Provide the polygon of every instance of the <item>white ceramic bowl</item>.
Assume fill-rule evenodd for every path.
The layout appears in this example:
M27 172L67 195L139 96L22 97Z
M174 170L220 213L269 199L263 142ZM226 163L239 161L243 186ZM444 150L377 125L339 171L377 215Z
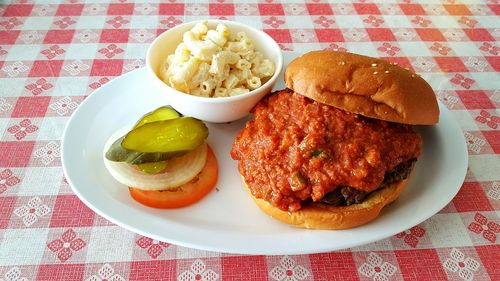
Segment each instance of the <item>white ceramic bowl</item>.
M231 33L243 31L254 44L257 50L263 53L264 57L272 61L276 65L276 70L273 76L259 88L242 95L230 97L216 98L200 97L187 94L176 90L170 87L161 80L158 75L160 67L168 55L174 53L178 44L182 42L183 33L191 29L198 22L191 22L180 25L166 31L159 35L152 43L147 51L146 60L146 66L153 82L162 94L158 96L159 100L170 104L178 111L184 115L194 117L205 121L218 123L234 121L247 115L256 103L264 96L271 91L283 67L283 59L281 51L278 45L269 35L262 31L246 25L237 22L220 20L208 20L208 25L211 29L215 28L217 24L221 23L227 25Z

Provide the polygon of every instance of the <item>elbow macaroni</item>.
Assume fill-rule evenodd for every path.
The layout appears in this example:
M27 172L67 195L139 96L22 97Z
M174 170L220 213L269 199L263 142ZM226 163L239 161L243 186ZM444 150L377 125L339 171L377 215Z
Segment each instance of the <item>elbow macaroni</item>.
M174 54L168 56L160 70L160 75L163 81L174 89L193 95L208 97L225 97L239 95L258 88L275 72L275 66L270 60L264 59L262 53L255 51L253 44L244 32L239 32L232 36L227 26L219 23L215 29L209 29L206 20L195 25L191 30L184 33L183 42L178 45Z

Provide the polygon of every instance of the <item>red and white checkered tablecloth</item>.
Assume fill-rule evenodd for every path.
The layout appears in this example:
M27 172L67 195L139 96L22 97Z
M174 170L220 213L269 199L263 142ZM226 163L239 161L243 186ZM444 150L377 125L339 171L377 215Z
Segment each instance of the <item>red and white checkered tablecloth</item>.
M39 1L21 0L10 3L0 0L0 280L358 280L500 280L500 129L500 46L500 1L421 0L360 1L355 3L345 1L259 1L219 0L208 3L197 1L152 1L58 0ZM349 51L383 58L414 70L439 89L438 98L450 109L463 130L469 149L469 168L465 182L458 194L448 206L422 224L387 239L364 246L331 253L293 256L239 256L189 249L143 237L110 223L87 208L72 192L63 175L59 151L62 132L69 117L87 95L115 77L144 65L145 50L156 35L180 23L204 18L223 18L242 22L264 30L279 42L284 51L305 51L324 48Z

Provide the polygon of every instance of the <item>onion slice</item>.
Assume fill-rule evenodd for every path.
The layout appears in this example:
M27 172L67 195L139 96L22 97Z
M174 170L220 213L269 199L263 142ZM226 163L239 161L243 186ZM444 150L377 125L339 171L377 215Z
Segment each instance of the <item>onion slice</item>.
M103 157L106 168L117 181L127 186L145 190L152 190L156 191L173 189L188 182L201 172L206 162L207 156L207 144L204 143L192 151L181 156L169 159L166 169L162 173L156 174L148 174L143 172L124 162L115 162L108 160L105 156ZM107 142L104 149L104 155L114 141L122 135L114 134Z

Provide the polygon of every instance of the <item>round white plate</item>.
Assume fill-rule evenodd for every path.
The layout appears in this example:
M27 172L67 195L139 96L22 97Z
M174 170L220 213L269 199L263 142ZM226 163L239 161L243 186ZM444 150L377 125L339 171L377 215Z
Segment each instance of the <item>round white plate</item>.
M371 223L354 229L338 231L323 231L298 229L282 224L261 212L246 192L237 171L237 163L230 158L229 152L236 134L244 125L244 120L227 124L208 124L210 134L208 140L216 155L219 163L219 179L215 189L203 200L189 207L173 210L150 209L134 201L129 195L127 188L114 180L105 168L102 157L104 144L117 129L132 125L144 114L162 105L155 100L155 87L150 83L145 69L139 69L111 81L90 95L79 107L68 122L62 141L62 165L67 178L73 190L84 203L97 213L114 223L141 235L187 247L223 252L247 254L299 254L330 251L361 245L388 237L417 225L443 208L457 193L464 179L467 167L467 148L461 130L448 110L440 104L440 123L435 126L417 127L424 140L423 155L419 160L408 187L396 202L383 209L381 216ZM298 54L289 54L285 55L285 63ZM275 89L283 88L282 81Z

